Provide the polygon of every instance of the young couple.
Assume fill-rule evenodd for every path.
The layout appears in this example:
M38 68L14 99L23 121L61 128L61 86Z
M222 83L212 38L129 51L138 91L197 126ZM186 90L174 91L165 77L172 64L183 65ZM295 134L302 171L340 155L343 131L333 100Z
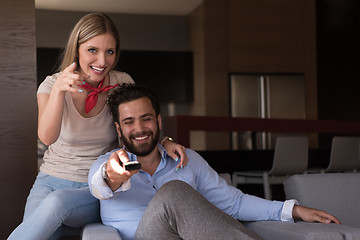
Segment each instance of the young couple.
M38 137L47 147L39 173L27 199L23 221L13 232L8 239L34 240L51 239L59 239L64 226L81 227L88 223L100 221L99 212L99 201L91 195L88 185L88 175L90 168L98 157L118 147L118 134L122 138L127 152L121 148L101 157L94 165L89 177L92 194L101 199L101 211L103 223L117 227L124 239L132 239L137 228L137 238L142 239L157 232L167 239L166 231L175 238L191 238L201 230L205 238L213 234L216 225L220 226L224 234L224 224L235 231L248 232L234 219L247 220L277 220L298 217L308 221L338 221L333 217L323 212L296 206L292 208L294 202L271 202L244 194L235 188L226 185L201 157L191 150L167 140L161 141L161 145L157 145L159 132L162 126L157 102L146 95L138 97L125 97L129 89L139 90L131 86L116 91L109 100L110 108L106 105L106 100L118 85L134 82L128 74L113 70L119 58L120 48L118 31L110 18L101 13L90 13L81 18L72 31L66 46L59 71L53 75L47 77L39 87L37 95L38 105ZM142 164L142 169L130 172L124 170L119 161L125 161L136 159ZM158 226L146 223L157 219ZM116 130L113 121L110 111L116 121ZM165 200L163 204L155 199ZM215 214L220 220L213 219ZM214 210L215 205L221 210ZM151 216L158 213L162 216Z

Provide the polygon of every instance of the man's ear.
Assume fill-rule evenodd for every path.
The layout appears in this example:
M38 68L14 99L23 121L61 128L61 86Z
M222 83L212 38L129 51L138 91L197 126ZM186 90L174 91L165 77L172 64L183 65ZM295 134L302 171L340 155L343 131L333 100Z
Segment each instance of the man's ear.
M160 113L157 118L159 129L160 130L162 130L162 119Z
M115 121L116 130L118 134L119 137L122 137L120 129L120 125L116 122Z

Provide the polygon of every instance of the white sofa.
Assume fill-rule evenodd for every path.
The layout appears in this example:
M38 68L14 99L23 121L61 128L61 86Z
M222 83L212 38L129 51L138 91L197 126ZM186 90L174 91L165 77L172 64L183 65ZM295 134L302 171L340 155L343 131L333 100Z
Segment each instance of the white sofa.
M295 175L286 180L284 184L285 195L287 199L297 199L301 205L324 210L336 216L344 224L340 225L334 224L308 223L299 221L295 223L272 221L248 222L243 222L244 225L256 232L266 240L360 240L360 173L327 173L325 174L317 174ZM119 234L114 228L103 225L100 223L86 225L83 230L82 239L87 240L109 239L122 240ZM226 174L222 177L230 181L229 175Z
M333 224L308 223L302 222L291 223L277 222L257 222L245 223L245 225L256 232L266 240L306 240L360 240L360 173L327 173L323 174L312 174L294 175L284 182L284 190L287 199L297 199L301 205L324 210L331 214L335 215L342 223L341 225Z

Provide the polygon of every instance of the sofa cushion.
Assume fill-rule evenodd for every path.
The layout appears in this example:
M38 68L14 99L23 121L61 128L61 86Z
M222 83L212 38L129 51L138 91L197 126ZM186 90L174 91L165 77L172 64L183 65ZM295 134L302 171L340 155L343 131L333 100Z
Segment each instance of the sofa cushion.
M359 219L360 213L360 173L327 173L325 174L311 174L295 175L284 182L284 186L285 194L287 199L297 199L301 205L322 210L334 215L342 222L342 224L356 227L360 227L360 223Z
M254 231L266 240L360 240L360 229L358 228L343 225L333 224L311 223L302 222L292 223L288 222L266 221L261 221L259 222L243 222L244 225Z
M109 226L107 226L101 223L94 223L90 224L87 224L83 229L82 236L81 240L97 240L101 239L122 240L122 239L119 233L116 228Z

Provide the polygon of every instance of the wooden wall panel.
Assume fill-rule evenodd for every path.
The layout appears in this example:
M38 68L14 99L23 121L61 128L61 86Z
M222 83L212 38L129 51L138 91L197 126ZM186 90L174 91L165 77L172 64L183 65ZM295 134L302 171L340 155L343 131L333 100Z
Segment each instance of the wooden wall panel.
M270 1L266 0L229 0L229 66L230 72L264 72L268 73L275 72L303 72L304 48L304 0L274 0Z
M305 24L304 33L304 46L303 65L304 67L303 72L305 77L306 91L306 118L314 120L318 119L318 87L317 80L318 82L317 73L317 60L316 37L316 17L315 0L304 0L304 26Z
M204 56L205 51L204 42L204 7L205 6L201 5L196 9L188 16L189 28L189 48L193 51L194 73L194 100L190 110L190 115L194 115L205 116L205 108L206 98L205 100L206 93L204 85L205 85ZM206 149L206 145L205 140L206 137L204 132L191 132L191 148L196 149Z
M205 111L207 116L225 116L230 114L229 110L230 108L228 94L229 90L228 71L228 19L228 2L223 0L209 0L204 2L205 16L204 28L205 32L204 39L205 52L204 56L205 64L205 77L206 81L204 86L206 99ZM214 150L228 149L230 145L230 141L229 133L219 132L207 132L205 137L207 149Z
M0 81L1 85L0 92L0 188L1 195L0 202L0 239L6 239L12 230L20 223L22 219L25 201L35 177L37 169L37 135L36 118L37 114L36 101L36 70L35 25L35 11L34 0L13 0L11 1L3 1L0 10Z
M227 1L221 0L207 0L189 16L189 28L190 46L194 54L194 100L191 112L191 115L221 116L229 114L228 89L228 32L227 28L228 16L228 6ZM227 149L229 146L229 137L227 133L211 133L193 132L191 138L191 147L197 150L209 149L210 150Z
M205 86L205 91L207 102L205 109L206 109L206 115L215 116L228 115L230 107L229 108L227 93L228 95L228 84L229 86L228 77L228 30L227 26L228 22L228 6L227 1L221 0L209 0L204 2L204 7L205 11L204 16L204 42L205 52L204 56L205 66L205 76L206 82Z

